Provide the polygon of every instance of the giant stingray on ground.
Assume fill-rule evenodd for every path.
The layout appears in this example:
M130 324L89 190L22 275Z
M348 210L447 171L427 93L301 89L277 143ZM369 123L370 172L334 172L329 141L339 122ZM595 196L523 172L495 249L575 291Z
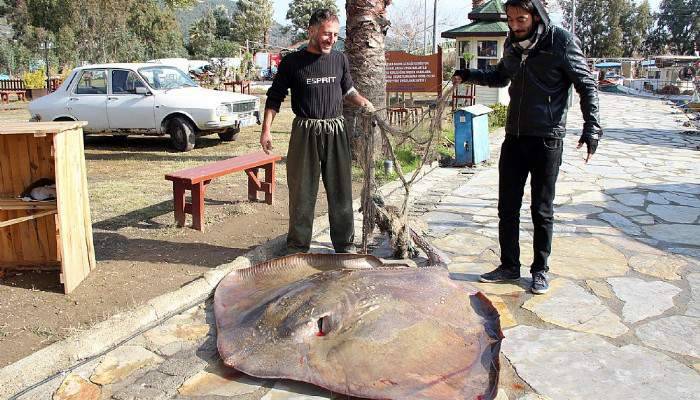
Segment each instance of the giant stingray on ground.
M214 305L218 336L218 349L225 364L252 376L263 378L282 378L308 382L341 394L376 399L450 399L492 399L496 395L499 372L499 354L502 335L497 311L488 299L466 283L451 280L446 269L439 267L416 268L385 265L373 256L304 254L279 258L245 269L233 271L217 287Z

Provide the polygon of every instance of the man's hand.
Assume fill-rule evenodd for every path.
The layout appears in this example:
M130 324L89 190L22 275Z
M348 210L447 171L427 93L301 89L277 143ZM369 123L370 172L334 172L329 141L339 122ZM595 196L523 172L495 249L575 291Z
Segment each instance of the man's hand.
M598 144L599 140L599 134L583 133L580 138L578 144L576 148L580 149L583 145L585 143L587 147L587 155L585 159L585 163L588 163L597 149Z
M270 154L271 150L273 149L272 140L270 133L268 130L263 130L260 137L260 143L263 150L266 154Z
M360 107L361 112L368 114L374 113L376 110L373 104L368 100Z

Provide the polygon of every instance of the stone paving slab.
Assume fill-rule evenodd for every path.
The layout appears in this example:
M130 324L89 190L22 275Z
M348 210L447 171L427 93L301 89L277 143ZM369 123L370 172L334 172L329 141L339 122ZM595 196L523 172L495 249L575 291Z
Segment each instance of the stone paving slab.
M540 297L526 292L530 282L528 266L532 259L532 231L527 194L522 206L521 280L506 284L477 283L478 275L498 266L497 223L497 172L495 162L472 170L436 169L417 183L411 219L435 243L450 254L453 261L449 267L452 278L469 282L490 297L501 313L504 331L500 400L583 399L696 399L700 389L700 276L700 169L699 136L686 135L669 105L659 101L602 94L601 103L604 138L591 164L582 163L583 151L574 149L582 121L576 106L571 110L555 208L556 230L550 263L551 291ZM100 356L75 371L72 377L58 376L21 398L25 399L50 399L55 395L92 394L98 386L101 398L235 399L240 400L281 399L324 399L347 398L307 384L247 377L221 365L217 355L213 326L211 303L206 301L131 340L127 345L155 354L157 360L110 384L98 385L89 379L108 356ZM315 238L314 251L329 251L328 232L324 227ZM218 282L227 271L210 274L208 283ZM493 140L491 155L497 157L500 140ZM401 192L395 182L392 190Z
M505 332L507 340L503 342L502 350L506 356L516 367L521 377L539 392L554 400L627 399L658 399L695 400L700 389L700 376L697 372L665 355L637 345L630 344L619 347L608 342L601 337L593 334L554 329L542 329L526 326L518 326Z

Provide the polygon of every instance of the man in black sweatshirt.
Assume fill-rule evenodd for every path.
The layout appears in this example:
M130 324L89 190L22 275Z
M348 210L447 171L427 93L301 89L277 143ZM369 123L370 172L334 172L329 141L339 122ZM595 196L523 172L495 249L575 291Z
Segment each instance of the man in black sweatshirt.
M346 55L332 49L338 38L339 26L338 17L329 9L318 9L310 17L308 32L309 40L307 47L285 56L281 61L274 81L267 93L260 143L265 152L272 150L271 124L290 88L292 109L296 116L293 123L287 158L287 179L289 190L289 226L287 238L287 254L307 252L310 246L314 213L320 175L323 179L328 201L331 240L337 253L354 252L354 224L352 203L350 138L345 133L343 115L343 99L370 112L374 110L374 106L354 89Z
M506 137L502 145L499 163L499 199L498 203L500 256L501 265L494 271L481 275L480 280L484 282L498 282L520 279L519 216L525 184L529 173L531 180L531 214L534 227L533 242L534 258L530 268L532 278L531 291L537 295L548 291L547 271L553 232L553 202L555 195L555 185L562 160L563 140L565 135L569 90L572 84L579 95L584 124L578 146L587 145L587 163L595 152L602 132L599 122L597 86L575 37L561 28L550 24L549 18L540 0L506 0L505 6L510 32L505 44L504 55L493 70L458 70L453 78L454 83L467 82L494 87L503 87L509 84L510 101L506 126Z

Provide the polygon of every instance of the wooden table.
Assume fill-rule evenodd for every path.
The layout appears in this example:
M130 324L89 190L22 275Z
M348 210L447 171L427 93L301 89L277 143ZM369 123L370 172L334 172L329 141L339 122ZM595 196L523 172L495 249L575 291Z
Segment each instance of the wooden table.
M224 82L224 90L228 91L228 86L232 87L232 91L236 93L236 86L240 86L240 92L250 94L250 87L251 81L247 80L243 80L239 81L234 81Z

